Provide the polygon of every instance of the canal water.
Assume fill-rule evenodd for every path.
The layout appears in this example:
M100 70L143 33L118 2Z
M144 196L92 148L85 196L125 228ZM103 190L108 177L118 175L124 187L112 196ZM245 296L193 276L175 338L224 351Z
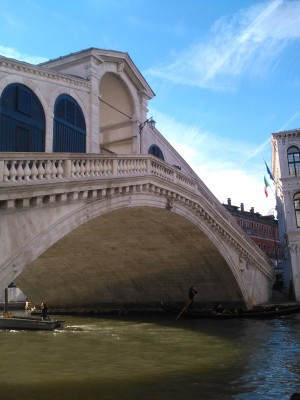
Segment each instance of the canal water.
M92 317L65 316L65 329L51 332L0 331L1 360L0 365L0 398L6 400L171 400L217 400L234 399L238 400L289 399L291 393L300 391L300 315L271 320L233 320L229 321L197 320L177 320L173 316L163 313L155 315Z

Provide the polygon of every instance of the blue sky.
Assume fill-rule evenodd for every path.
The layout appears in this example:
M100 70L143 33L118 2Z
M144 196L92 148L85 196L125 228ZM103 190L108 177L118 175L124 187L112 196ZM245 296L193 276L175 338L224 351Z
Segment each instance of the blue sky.
M157 95L149 103L149 116L153 116L157 123L156 127L174 146L221 202L226 202L230 196L234 205L244 204L247 211L252 207L263 214L275 207L272 184L266 173L264 159L271 168L271 133L300 127L300 0L80 0L0 0L0 54L9 57L33 63L37 63L92 47L127 52ZM268 199L264 193L264 174L268 178L270 185Z

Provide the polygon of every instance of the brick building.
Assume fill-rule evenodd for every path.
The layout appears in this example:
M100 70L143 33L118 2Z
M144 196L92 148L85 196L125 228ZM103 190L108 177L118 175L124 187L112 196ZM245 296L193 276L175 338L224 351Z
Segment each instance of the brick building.
M231 200L229 197L227 203L223 205L235 219L238 224L258 246L272 261L274 265L275 273L282 273L281 257L280 252L280 241L278 219L277 221L273 215L268 215L264 216L257 212L255 212L253 206L249 211L245 211L243 202L240 206L231 205Z

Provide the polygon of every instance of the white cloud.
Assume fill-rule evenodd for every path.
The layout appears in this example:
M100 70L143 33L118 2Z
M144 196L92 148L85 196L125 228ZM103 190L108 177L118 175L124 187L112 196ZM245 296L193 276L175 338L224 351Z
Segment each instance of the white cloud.
M209 132L201 132L198 128L178 123L175 119L153 110L151 111L155 116L158 123L159 129L166 138L184 159L193 169L209 189L218 199L221 203L226 203L228 198L231 198L233 204L237 206L243 203L247 211L253 206L256 212L266 214L275 207L275 198L272 192L272 182L268 189L269 195L267 199L264 192L264 174L268 178L264 164L263 150L270 141L269 139L259 146L246 142L242 142L232 141L223 137L219 137ZM246 162L251 159L251 166Z
M22 53L21 53L17 50L12 48L6 47L0 45L0 54L5 57L12 58L21 61L27 62L31 64L38 64L43 62L48 61L48 59L43 57L30 55Z
M263 175L257 176L250 174L247 170L237 169L221 169L218 171L211 169L209 164L204 165L200 165L193 168L197 174L203 181L210 190L218 199L221 203L227 203L227 199L230 198L233 205L239 206L243 203L246 211L249 211L251 207L254 207L255 212L259 212L261 214L268 214L272 210L272 214L274 213L275 201L275 195L271 182L268 188L268 197L265 196L264 189Z
M176 56L174 60L167 65L154 67L146 72L152 75L178 83L219 90L235 90L239 79L244 73L257 75L271 69L276 63L289 41L300 38L300 1L286 2L279 0L274 0L269 2L264 2L241 11L229 20L224 18L217 21L213 26L208 38L204 39Z
M258 155L261 150L265 147L265 144L261 145L261 149L257 149L256 145L246 142L240 141L223 136L218 136L212 132L202 130L196 126L186 125L175 120L175 118L168 116L156 110L151 111L155 116L160 130L167 139L174 147L176 145L181 147L180 154L185 158L187 162L197 162L203 163L210 162L214 158L214 165L221 164L226 167L231 168L236 165L245 164L246 161ZM187 155L187 148L189 149Z

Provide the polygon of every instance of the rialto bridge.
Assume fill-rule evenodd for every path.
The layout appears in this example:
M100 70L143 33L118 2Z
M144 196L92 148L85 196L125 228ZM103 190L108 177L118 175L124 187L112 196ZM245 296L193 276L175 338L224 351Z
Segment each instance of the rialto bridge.
M79 309L158 307L161 300L168 302L186 302L189 287L193 285L198 289L197 301L207 305L221 302L225 304L245 304L250 307L270 300L273 277L273 268L265 255L248 237L200 179L184 172L152 155L112 155L57 153L0 153L0 282L2 291L13 280L33 303L48 302L52 308Z

